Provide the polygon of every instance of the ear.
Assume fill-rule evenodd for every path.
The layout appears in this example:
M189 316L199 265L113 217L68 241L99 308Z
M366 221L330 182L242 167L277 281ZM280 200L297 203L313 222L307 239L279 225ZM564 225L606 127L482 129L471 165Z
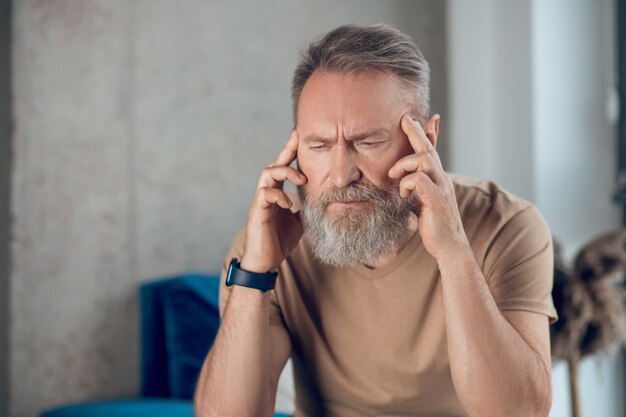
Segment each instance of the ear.
M436 148L439 131L440 118L440 114L433 114L430 118L426 120L422 127L432 145Z

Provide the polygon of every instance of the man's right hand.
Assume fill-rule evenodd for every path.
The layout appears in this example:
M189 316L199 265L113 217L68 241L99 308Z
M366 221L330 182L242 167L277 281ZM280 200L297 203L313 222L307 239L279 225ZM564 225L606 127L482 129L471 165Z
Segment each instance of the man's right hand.
M224 292L220 288L220 307L223 311L216 338L203 364L194 393L194 414L200 417L238 416L273 416L278 382L292 349L289 333L284 326L272 325L270 319L271 293L235 285L230 291ZM274 271L301 239L303 229L298 215L291 212L292 202L282 189L285 181L298 185L307 183L305 176L289 166L295 160L298 146L298 138L295 130L286 145L277 158L260 176L256 193L250 209L246 232L247 240L240 264L243 269L254 272Z
M288 181L298 186L306 183L307 179L304 175L289 165L296 159L299 139L297 131L294 129L287 143L275 161L262 171L260 176L255 196L248 214L245 251L240 264L243 269L255 272L265 272L275 270L297 244L303 233L303 228L298 213L292 213L290 209L294 204L283 190L284 181Z

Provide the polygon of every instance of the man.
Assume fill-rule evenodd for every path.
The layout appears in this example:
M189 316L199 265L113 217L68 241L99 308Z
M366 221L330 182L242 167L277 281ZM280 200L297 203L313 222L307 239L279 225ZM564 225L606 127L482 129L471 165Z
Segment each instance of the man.
M295 127L279 157L261 173L246 227L234 241L225 263L220 293L221 327L201 371L195 395L196 416L272 416L278 378L289 356L293 358L296 389L296 417L333 416L546 416L551 404L551 378L549 322L557 319L551 299L552 252L550 231L535 207L494 185L444 173L436 148L440 117L429 113L428 64L409 37L385 25L363 27L349 25L335 29L307 49L294 73L293 92ZM285 181L298 185L299 201L282 190ZM290 166L297 159L297 169Z

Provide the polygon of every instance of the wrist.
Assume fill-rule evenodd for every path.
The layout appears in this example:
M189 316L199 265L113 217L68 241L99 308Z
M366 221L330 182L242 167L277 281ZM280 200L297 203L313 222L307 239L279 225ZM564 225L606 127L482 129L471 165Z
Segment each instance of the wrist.
M471 247L468 242L459 241L446 247L446 249L440 252L436 258L436 261L440 270L445 269L470 262L476 262L475 255Z
M259 273L264 273L274 271L277 269L276 266L270 264L270 263L259 260L249 256L248 257L244 254L239 264L240 268L250 272Z
M278 272L268 272L258 273L244 269L236 258L232 258L229 264L227 272L225 285L228 287L235 285L253 288L264 292L275 289L276 281L278 276Z

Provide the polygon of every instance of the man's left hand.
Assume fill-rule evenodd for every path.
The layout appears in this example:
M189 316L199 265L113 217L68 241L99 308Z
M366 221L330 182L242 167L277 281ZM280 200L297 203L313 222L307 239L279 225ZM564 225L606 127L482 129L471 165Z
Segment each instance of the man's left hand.
M401 120L401 126L406 135L415 153L406 156L397 161L389 171L389 177L395 180L401 179L399 185L400 195L404 198L418 198L421 203L421 208L418 218L419 231L425 248L438 262L453 254L460 249L466 249L469 245L459 213L453 182L443 169L439 156L421 125L406 113Z

